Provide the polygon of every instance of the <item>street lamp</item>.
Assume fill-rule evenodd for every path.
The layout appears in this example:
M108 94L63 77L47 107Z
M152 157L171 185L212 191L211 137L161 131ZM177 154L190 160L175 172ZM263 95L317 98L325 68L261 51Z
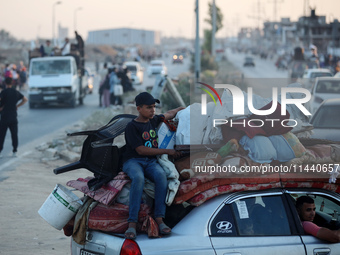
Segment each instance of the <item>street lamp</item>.
M74 10L74 31L76 31L76 12L83 9L81 8L83 7L78 7L78 8Z
M53 4L52 13L52 30L53 36L52 41L53 39L53 44L55 44L55 40L54 42L55 38L55 6L61 4L62 2L60 1L58 1Z

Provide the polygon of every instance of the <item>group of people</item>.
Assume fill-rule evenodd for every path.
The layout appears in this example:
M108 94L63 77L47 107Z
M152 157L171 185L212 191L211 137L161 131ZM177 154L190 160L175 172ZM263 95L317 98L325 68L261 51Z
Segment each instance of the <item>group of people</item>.
M45 43L45 45L41 45L39 49L40 53L42 57L55 55L55 50L58 50L62 56L65 56L71 54L71 45L70 41L68 37L66 37L63 44L60 48L56 47L53 47L50 40L46 40ZM77 42L76 46L79 51L81 56L85 55L84 54L84 42L81 36L75 30L75 37Z
M99 106L106 108L111 105L118 106L122 106L123 102L122 97L124 93L134 90L132 86L132 83L130 79L128 74L129 70L126 68L119 68L115 66L109 69L107 63L104 63L103 69L99 71L101 81L99 87Z
M0 83L0 90L6 88L5 79L8 77L12 78L12 84L14 88L18 88L19 90L23 89L27 81L27 70L23 62L24 61L20 61L19 65L13 64L7 64L3 67L1 68Z

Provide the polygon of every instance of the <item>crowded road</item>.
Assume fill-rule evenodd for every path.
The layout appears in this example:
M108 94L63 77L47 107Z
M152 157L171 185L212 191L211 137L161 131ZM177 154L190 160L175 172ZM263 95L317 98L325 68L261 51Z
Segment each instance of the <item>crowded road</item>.
M95 111L99 110L99 100L98 89L99 77L95 77L93 94L87 95L82 106L78 105L74 108L53 106L30 109L27 104L18 109L19 131L19 141L18 156L28 152L24 150L26 144L36 141L48 141L53 138L48 135L61 129L69 126L76 122L84 119ZM242 71L245 77L255 83L261 95L266 96L270 96L271 90L267 89L273 86L277 86L278 81L284 81L287 77L287 71L277 70L272 59L263 60L258 57L254 57L256 64L255 68L249 67L243 67L243 62L246 55L242 53L233 53L228 50L226 54L229 61ZM168 69L168 76L175 79L181 73L189 70L190 62L190 57L185 58L183 64L172 64L172 54L168 54L168 56L163 58L164 62ZM8 131L6 137L4 148L0 162L0 171L6 168L10 168L11 163L16 159L11 157L12 151L10 132ZM143 91L153 86L156 80L155 76L148 77L147 73L148 63L142 62L144 69L144 81L142 85L135 85L136 91ZM22 93L27 97L27 90ZM268 81L271 85L267 85Z
M35 141L44 142L50 141L54 138L48 136L58 130L68 127L76 122L84 119L89 116L94 112L104 108L99 108L99 97L98 92L99 76L95 76L93 93L86 96L83 105L78 105L74 108L70 108L67 106L52 106L29 109L28 103L27 103L18 109L19 132L18 130L19 138L18 157L23 154L30 152L25 151L25 145L26 145ZM9 130L7 132L3 151L1 152L2 158L0 158L0 174L3 169L11 170L11 164L15 162L15 158L12 157L12 149L10 133ZM168 69L168 73L169 77L174 78L184 71L189 70L190 58L185 59L183 64L172 64L171 59L172 55L167 56L169 57L163 59ZM148 65L146 62L142 62L144 69L144 81L142 85L135 85L135 89L138 91L142 91L154 85L156 78L155 76L148 77L147 72ZM28 99L27 91L22 92Z

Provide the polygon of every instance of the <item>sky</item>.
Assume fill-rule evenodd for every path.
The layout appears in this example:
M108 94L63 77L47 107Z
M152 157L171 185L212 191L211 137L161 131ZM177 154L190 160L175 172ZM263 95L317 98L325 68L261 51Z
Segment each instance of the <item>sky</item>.
M62 4L56 4L59 0L0 0L0 29L4 29L17 39L31 40L38 38L52 38L53 24L56 35L58 24L69 29L69 37L73 38L75 29L86 40L89 31L117 28L130 28L160 31L162 36L179 36L190 38L195 38L196 19L194 11L196 0L67 0L60 0ZM316 15L325 15L328 23L336 19L340 20L340 0L335 0L215 0L216 4L221 10L224 16L223 27L218 33L217 37L235 36L240 27L261 27L264 20L273 21L275 16L277 21L282 17L288 17L293 21L297 21L299 16L303 16L305 3L316 9ZM213 0L199 0L200 33L209 26L204 21L208 16L208 3Z

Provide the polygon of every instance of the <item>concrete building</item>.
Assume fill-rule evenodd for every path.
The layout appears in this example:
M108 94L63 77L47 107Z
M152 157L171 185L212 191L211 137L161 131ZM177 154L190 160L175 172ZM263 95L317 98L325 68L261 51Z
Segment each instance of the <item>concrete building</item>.
M118 28L116 29L99 30L93 31L89 31L88 36L86 43L96 45L140 45L144 46L146 45L150 46L159 45L161 41L160 32L156 31L138 29L124 28Z

